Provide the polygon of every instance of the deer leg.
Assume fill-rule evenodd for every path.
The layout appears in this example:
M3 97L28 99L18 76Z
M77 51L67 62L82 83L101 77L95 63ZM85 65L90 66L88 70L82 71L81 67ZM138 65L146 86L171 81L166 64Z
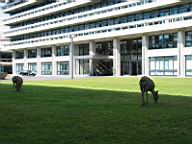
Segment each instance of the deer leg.
M148 105L148 92L146 92L146 102Z
M145 103L144 96L145 92L142 92L142 104L144 107Z

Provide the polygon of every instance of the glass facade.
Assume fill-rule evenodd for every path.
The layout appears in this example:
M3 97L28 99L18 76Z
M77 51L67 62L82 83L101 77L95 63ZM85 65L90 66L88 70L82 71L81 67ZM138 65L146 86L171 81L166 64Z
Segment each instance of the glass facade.
M89 74L89 60L79 60L79 73L80 75Z
M142 39L140 38L137 39L123 40L120 41L121 55L121 75L137 75L141 74L142 70L142 66L141 68L142 62Z
M23 59L24 57L24 51L23 50L21 51L16 51L15 54L15 59Z
M79 56L84 55L89 55L89 44L83 44L79 45Z
M55 35L72 32L80 31L88 29L96 28L119 24L126 23L143 20L148 19L150 19L160 17L164 17L170 15L178 14L192 11L192 3L188 3L188 4L172 7L165 9L161 9L153 11L131 15L126 15L116 18L101 20L93 22L87 23L71 26L60 28L54 29L47 31L30 34L13 37L12 36L11 41L16 41L20 40L29 39L40 37L50 36L51 35Z
M49 48L42 48L41 51L41 57L52 57L52 48L51 47Z
M16 74L20 74L20 72L24 70L24 64L22 63L17 63L16 66Z
M177 74L177 70L178 66L177 57L175 56L169 56L167 57L150 57L149 60L149 73L152 77L153 75L160 76L176 76Z
M185 56L185 75L188 76L192 76L192 55L189 55Z
M36 58L37 56L37 49L31 49L27 51L28 55L27 57L30 58Z
M113 41L110 41L106 42L100 42L96 43L96 55L104 55L108 56L111 55L112 57L113 53Z
M43 16L45 17L38 18L31 20L26 21L16 24L13 26L11 27L14 28L21 27L27 25L36 23L50 20L58 18L67 16L80 13L103 7L110 6L108 5L112 5L126 1L124 0L101 0L103 1L87 4L86 6L82 6L77 8L71 8L70 10L66 10L58 13L50 14L47 16ZM32 9L36 8L33 5ZM22 8L20 12L24 10ZM51 8L53 8L52 5ZM49 3L50 5L50 2ZM41 5L42 7L42 4ZM130 6L131 8L131 5Z
M172 48L177 48L178 38L178 37L177 33L172 33L170 34L165 34L157 35L149 36L149 49L157 49Z
M61 62L57 62L57 75L69 75L69 62L63 62L65 61Z
M185 32L185 47L192 47L192 31L188 31L190 32Z
M28 70L30 70L34 72L37 72L37 63L28 63Z
M42 63L41 64L41 74L44 75L52 75L52 63L50 62L44 62Z
M56 56L68 56L69 54L69 45L64 45L62 46L57 46L56 49Z

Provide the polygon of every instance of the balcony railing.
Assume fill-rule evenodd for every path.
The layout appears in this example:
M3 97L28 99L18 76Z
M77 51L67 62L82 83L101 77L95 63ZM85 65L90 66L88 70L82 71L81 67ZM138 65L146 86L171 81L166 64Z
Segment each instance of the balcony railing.
M13 20L19 18L21 18L27 16L33 15L37 13L39 13L45 11L49 11L53 9L58 7L62 7L67 4L74 2L72 1L67 1L63 2L58 2L54 4L53 3L39 8L37 8L33 10L29 10L22 13L11 16L9 18L2 20L5 22L10 21L8 20Z
M27 0L16 0L15 2L9 3L4 6L1 7L2 10L5 10L9 8L13 7L22 3L27 2Z
M121 35L121 32L123 32L127 31L133 34L134 34L134 30L136 30L140 28L144 28L145 31L141 31L141 30L138 32L142 32L142 33L146 31L152 32L150 29L151 26L156 26L158 30L159 25L160 26L167 24L171 25L175 23L182 22L192 21L192 12L188 12L190 13L178 14L180 15L169 16L158 18L151 19L135 22L128 23L116 25L97 28L89 30L85 30L76 32L73 32L65 34L61 34L52 36L48 36L40 38L37 38L25 40L14 42L10 42L10 44L7 44L4 46L9 47L16 46L18 47L27 44L27 45L32 44L44 43L56 40L68 40L67 43L70 40L69 35L75 35L76 37L76 39L84 39L81 37L88 37L86 36L92 37L99 34L101 37L101 34L103 34L115 32L115 34ZM176 26L182 27L182 25L178 25ZM135 31L135 34L139 33L137 32L139 31ZM166 27L162 27L165 29L166 29ZM112 36L111 34L108 36ZM185 26L184 24L183 27Z
M10 58L11 59L5 58L0 58L0 62L12 62L12 59Z
M56 20L51 20L44 22L42 22L25 26L24 26L20 28L15 28L14 30L10 30L10 31L3 33L5 34L9 34L17 32L26 31L24 32L29 32L29 30L33 30L33 31L38 28L45 28L45 26L51 26L55 27L56 24L58 24L62 23L62 26L67 25L73 24L85 21L89 18L89 19L94 20L92 19L97 19L97 17L102 16L109 13L113 14L120 11L125 10L129 10L130 8L146 4L148 3L140 2L132 2L134 3L127 2L129 3L124 3L118 4L115 6L110 6L102 8L100 8L96 10L91 10L88 12L84 12L79 14L75 14L71 16L67 16L55 19Z

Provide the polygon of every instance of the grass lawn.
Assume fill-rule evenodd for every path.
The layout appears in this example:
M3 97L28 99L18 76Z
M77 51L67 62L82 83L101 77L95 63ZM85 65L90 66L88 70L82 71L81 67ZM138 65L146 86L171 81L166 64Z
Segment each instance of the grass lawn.
M10 82L0 82L0 144L192 144L192 79L188 78L184 79L178 78L154 78L155 83L160 95L159 103L154 105L152 97L149 97L149 104L143 108L141 105L141 99L138 82L139 78L134 77L130 78L93 78L76 80L44 81L24 81L24 85L21 93L15 92Z

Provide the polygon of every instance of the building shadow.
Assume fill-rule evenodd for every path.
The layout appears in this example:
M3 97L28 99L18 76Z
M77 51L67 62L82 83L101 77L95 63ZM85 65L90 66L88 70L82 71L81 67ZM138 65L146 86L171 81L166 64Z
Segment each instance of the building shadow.
M192 97L188 96L180 96L160 95L159 104L154 104L152 97L149 97L149 103L146 107L141 106L141 98L140 93L134 92L125 92L106 90L98 90L77 88L61 87L55 87L24 85L21 92L19 93L14 90L10 84L0 84L1 91L0 94L0 143L26 143L30 144L35 143L48 144L55 143L64 144L95 143L116 144L114 143L123 144L129 142L130 144L141 143L170 143L168 142L176 143L191 142L192 114Z

